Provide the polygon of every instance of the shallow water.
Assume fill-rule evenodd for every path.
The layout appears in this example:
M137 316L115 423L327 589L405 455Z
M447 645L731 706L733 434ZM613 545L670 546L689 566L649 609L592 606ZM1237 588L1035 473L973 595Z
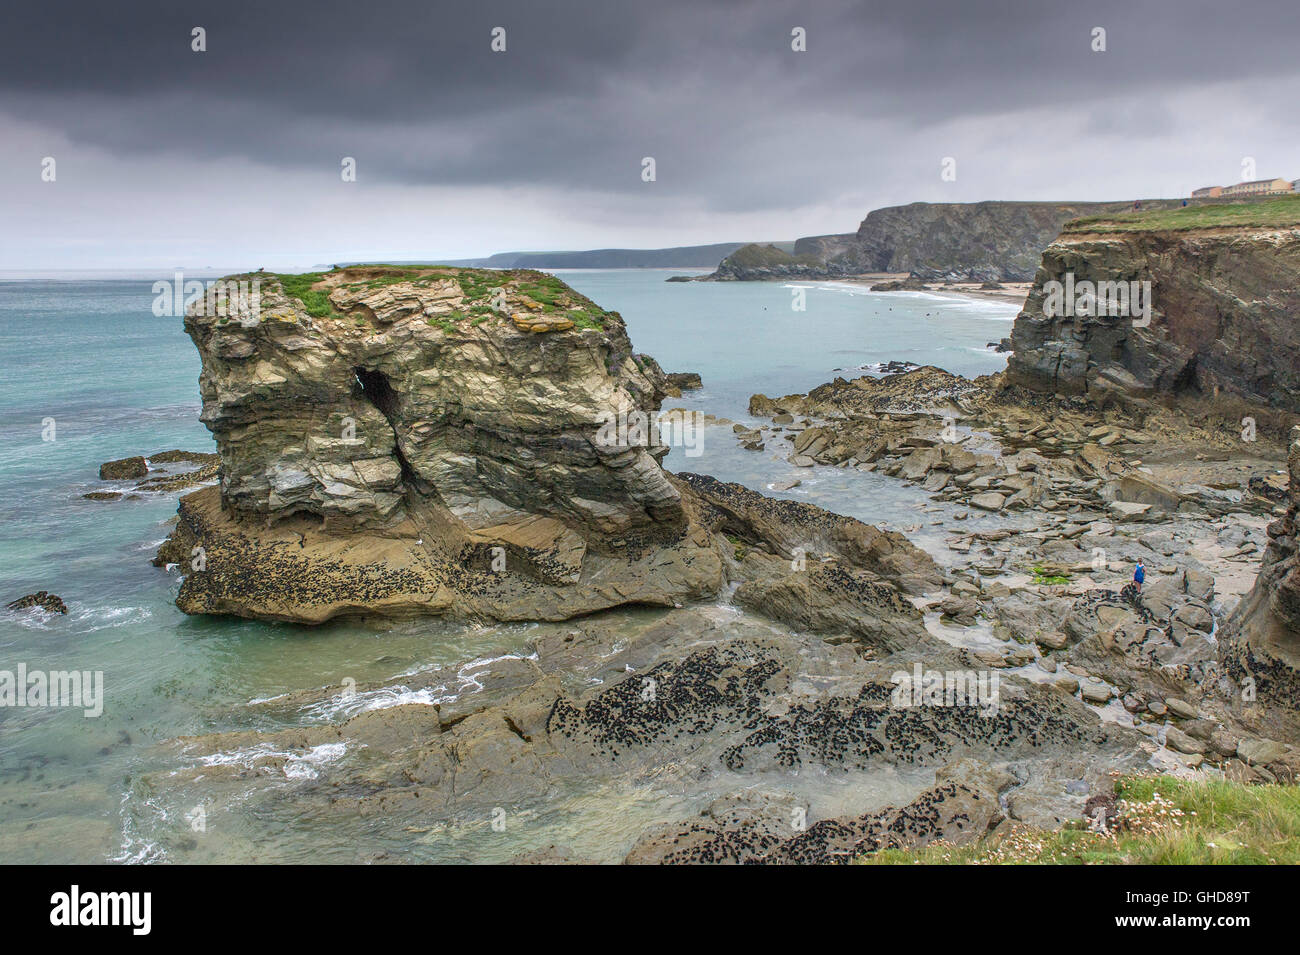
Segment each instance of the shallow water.
M213 806L206 834L194 836L183 795L164 798L145 784L149 774L177 767L174 746L158 745L181 736L318 721L337 714L318 709L287 715L254 702L299 690L386 681L442 666L454 692L467 661L525 652L537 625L470 627L426 619L376 628L340 622L319 628L187 617L174 608L175 579L148 564L175 511L176 495L121 502L86 501L80 495L107 486L96 477L102 461L168 449L213 450L211 438L198 420L198 356L177 319L153 317L151 280L0 281L0 601L43 589L59 594L70 607L67 617L0 611L0 669L103 671L103 716L88 718L72 708L0 708L0 862L199 861L355 861L385 850L421 860L493 861L561 840L581 854L616 858L642 828L697 806L703 796L666 781L608 793L576 786L520 820L510 839L477 823L411 832L401 819L307 816L290 808ZM1000 370L1006 359L984 347L1008 334L1016 306L911 293L875 293L836 283L806 283L807 311L793 312L791 288L780 283L666 283L660 271L567 271L560 276L596 301L623 314L635 346L672 371L699 371L706 387L669 404L745 422L748 395L800 392L874 362L907 360L972 375ZM795 469L768 453L743 452L726 426L709 429L700 457L672 449L669 469L698 471L757 487L796 476L804 483L786 495L898 529L921 525L914 539L943 556L926 494L883 477L829 468ZM806 783L829 809L861 798L830 777ZM354 758L324 751L314 758ZM880 792L898 784L882 777Z

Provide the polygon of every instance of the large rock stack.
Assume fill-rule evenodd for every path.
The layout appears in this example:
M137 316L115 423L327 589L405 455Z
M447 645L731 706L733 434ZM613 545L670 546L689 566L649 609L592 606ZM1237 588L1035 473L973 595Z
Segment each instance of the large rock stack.
M897 585L938 578L929 559L902 540L868 547L873 528L811 508L837 534L815 533L807 513L785 533L780 510L759 520L757 503L743 519L725 510L733 486L679 481L663 469L654 411L673 386L654 360L633 354L622 319L542 272L372 266L304 276L252 275L225 281L226 297L195 304L184 321L202 357L202 418L217 439L222 482L182 498L176 528L154 561L185 573L176 602L183 611L316 623L343 614L452 614L504 620L557 620L627 604L669 606L716 595L732 577L769 579L803 572L793 553L799 542L840 563L839 591L812 585L812 598L851 607L860 634L923 637L916 608L896 597ZM730 536L745 541L755 555L740 568Z
M223 317L190 309L185 326L202 355L202 420L214 434L223 462L222 499L229 511L274 522L293 515L313 515L334 526L379 528L389 525L426 500L437 500L472 530L542 516L557 518L588 539L683 526L681 499L645 448L604 447L592 441L606 412L652 412L656 384L639 369L621 320L539 272L496 273L450 270L390 274L384 270L351 269L325 274L317 284L330 312L313 316L271 276L261 281L260 301L238 300ZM579 312L590 327L563 335ZM490 305L495 287L504 289L498 309Z

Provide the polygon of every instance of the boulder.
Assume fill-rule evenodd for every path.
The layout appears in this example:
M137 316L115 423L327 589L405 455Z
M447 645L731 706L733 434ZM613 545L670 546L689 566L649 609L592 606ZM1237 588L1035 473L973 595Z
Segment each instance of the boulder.
M1189 755L1199 755L1205 753L1205 748L1203 744L1175 726L1170 725L1166 730L1166 745L1177 752Z
M133 456L101 464L99 471L100 480L125 480L146 477L149 469L144 456Z
M1274 740L1257 738L1241 739L1238 744L1236 752L1237 757L1249 766L1265 765L1281 759L1286 755L1288 748L1283 744Z
M63 600L56 595L43 590L28 594L8 603L6 607L11 610L22 610L37 607L51 613L67 614L67 607Z
M995 492L984 492L972 496L969 500L970 505L979 509L989 511L1001 511L1007 499L1002 494Z
M1122 522L1131 522L1145 520L1153 506L1149 504L1121 501L1113 501L1108 506L1108 511L1115 520Z

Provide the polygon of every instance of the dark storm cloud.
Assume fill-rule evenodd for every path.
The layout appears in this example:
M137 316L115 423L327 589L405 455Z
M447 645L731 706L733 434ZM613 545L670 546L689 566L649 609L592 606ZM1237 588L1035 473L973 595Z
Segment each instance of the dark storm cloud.
M731 210L835 199L853 187L851 154L871 150L871 127L922 130L950 122L1044 107L1086 115L1089 105L1115 97L1122 105L1082 127L1137 138L1168 133L1174 120L1161 108L1144 106L1166 90L1294 76L1300 5L1293 3L1057 3L897 2L887 3L601 2L446 3L418 2L224 3L34 3L10 12L0 44L0 111L57 128L73 142L128 156L237 157L288 169L337 170L340 156L355 156L366 178L405 184L522 186L617 193L638 188L641 156L656 157L661 195ZM790 52L790 28L808 30L808 53ZM1108 53L1090 52L1089 30L1106 28ZM190 52L190 29L206 27L208 52ZM490 30L506 27L508 52L490 52Z

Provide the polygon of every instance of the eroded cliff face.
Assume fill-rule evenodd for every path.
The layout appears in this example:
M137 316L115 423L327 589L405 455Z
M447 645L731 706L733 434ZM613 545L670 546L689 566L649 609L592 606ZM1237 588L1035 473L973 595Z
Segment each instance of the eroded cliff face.
M1066 222L1077 217L1114 213L1130 207L1130 203L1030 202L991 201L975 203L915 203L872 210L855 233L801 238L795 243L794 256L769 246L748 245L727 256L711 278L718 280L754 280L798 277L813 279L872 273L911 273L926 281L1031 281L1037 270L1042 249L1056 238ZM1173 200L1145 200L1144 208L1170 208L1178 204Z
M1300 725L1300 526L1297 522L1300 514L1300 425L1291 430L1288 457L1289 484L1285 512L1268 526L1269 543L1264 553L1259 574L1252 589L1225 626L1224 642L1227 671L1241 683L1247 676L1254 682L1259 700L1282 710L1286 722Z
M625 604L675 605L717 594L732 578L765 579L791 573L791 551L800 540L838 556L856 591L838 596L819 584L814 592L864 619L862 634L923 634L915 608L896 599L898 586L937 578L930 558L901 540L886 564L860 542L871 535L860 522L819 511L786 533L777 504L754 494L745 520L724 517L720 502L740 492L725 484L676 480L658 464L663 448L649 439L653 414L670 385L654 359L633 354L622 320L546 274L444 268L356 267L305 276L241 275L228 300L196 303L184 320L202 358L202 419L217 439L222 482L181 499L177 527L154 561L185 573L176 602L183 611L315 623L343 614L452 614L504 620L558 620ZM768 556L738 568L729 534Z
M1068 231L1044 250L1034 285L1014 326L1007 378L1011 384L1063 395L1091 395L1109 391L1139 398L1182 395L1214 398L1226 394L1286 411L1300 411L1300 233L1292 229L1222 228L1174 231ZM1045 309L1051 282L1065 283L1071 278L1077 290L1081 282L1149 283L1150 315L1100 315L1064 315L1057 309Z
M1066 220L1120 208L1118 203L1052 203L991 201L976 203L918 203L875 210L864 219L857 232L858 256L866 271L911 272L925 279L951 279L969 281L1030 281L1034 276L1042 249L1058 235Z
M185 325L204 359L201 378L202 419L213 433L223 460L222 500L229 510L277 521L296 514L320 516L329 525L379 528L404 518L415 502L439 504L473 530L536 516L556 517L586 539L683 526L680 497L644 448L603 447L588 439L601 425L600 414L653 410L656 385L637 365L622 321L542 273L349 269L324 275L312 291L329 305L313 315L272 276L262 282L260 302L239 301L226 318L190 310ZM499 311L492 308L492 288L502 288Z

